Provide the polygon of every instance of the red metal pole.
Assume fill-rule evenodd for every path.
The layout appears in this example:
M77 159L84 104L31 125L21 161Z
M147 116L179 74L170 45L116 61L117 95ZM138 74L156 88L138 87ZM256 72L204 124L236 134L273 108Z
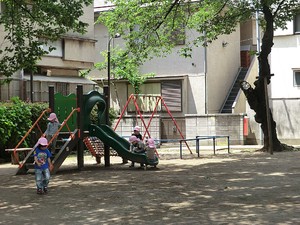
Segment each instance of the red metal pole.
M134 99L134 103L137 111L144 126L148 135L150 136L150 135L149 131L148 131L145 123L142 115L138 106L137 102L136 101L136 96Z
M126 108L127 108L130 101L134 96L135 95L131 94L126 103L123 109L117 122L114 128L114 132L115 131L119 123L125 112Z
M179 132L181 137L183 138L181 139L185 139L182 133L181 132L181 131L176 122L176 121L169 110L162 97L161 100L167 111L176 127ZM193 154L189 146L186 141L184 141L187 147L191 154Z

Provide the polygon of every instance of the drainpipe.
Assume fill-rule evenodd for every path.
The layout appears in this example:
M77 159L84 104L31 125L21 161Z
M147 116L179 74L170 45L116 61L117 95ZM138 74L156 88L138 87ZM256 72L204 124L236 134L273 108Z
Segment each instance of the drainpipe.
M205 114L208 114L208 101L207 86L207 51L206 36L206 32L204 32L205 41L204 44L205 42L204 51L204 68L205 84Z

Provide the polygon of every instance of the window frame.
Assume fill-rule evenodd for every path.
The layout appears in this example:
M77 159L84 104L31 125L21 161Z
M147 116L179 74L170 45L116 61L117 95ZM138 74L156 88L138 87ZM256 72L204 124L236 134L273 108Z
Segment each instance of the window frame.
M300 12L294 16L294 21L293 19L294 25L293 23L294 29L294 34L300 34Z
M298 70L294 70L293 73L293 86L296 87L300 87L300 69ZM296 81L298 80L298 82ZM297 78L298 76L298 79Z

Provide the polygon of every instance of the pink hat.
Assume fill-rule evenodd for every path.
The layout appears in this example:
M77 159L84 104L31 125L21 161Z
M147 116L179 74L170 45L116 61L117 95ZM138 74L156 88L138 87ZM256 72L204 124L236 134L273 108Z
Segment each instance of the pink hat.
M155 148L155 142L153 138L149 138L148 141L148 146L151 148Z
M130 141L131 143L136 141L140 141L140 139L133 135L133 137L132 135L129 139L129 143Z
M55 120L53 121L58 122L59 122L57 117L55 113L51 113L49 116L48 120L51 121Z
M37 145L47 146L48 144L48 142L46 138L42 137L38 139Z
M134 129L134 131L140 131L140 127L139 126L135 126Z

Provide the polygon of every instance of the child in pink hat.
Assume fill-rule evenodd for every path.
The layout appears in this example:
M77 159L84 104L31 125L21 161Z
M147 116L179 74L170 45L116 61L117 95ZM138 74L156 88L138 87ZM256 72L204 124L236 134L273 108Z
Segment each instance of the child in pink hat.
M130 149L132 152L141 154L145 153L145 146L143 142L138 138L136 136L132 135L129 139L130 144L131 142ZM130 167L134 167L134 162L132 162L130 166ZM144 167L144 164L140 163L141 167Z
M155 141L153 138L149 138L146 145L146 152L147 158L150 160L154 160L152 161L156 160L156 156L157 157L155 153L156 150Z
M140 127L139 126L135 126L133 130L132 136L133 135L140 139L141 141L142 139L142 135L140 133Z
M34 152L34 159L35 165L34 163L35 173L35 178L37 190L37 194L47 194L48 190L48 186L50 178L50 170L52 170L53 166L51 160L52 153L48 150L47 145L48 147L48 142L46 138L42 137L38 140L38 141L35 147Z
M55 113L51 113L48 118L47 120L49 121L47 125L47 128L44 134L45 137L47 138L48 142L50 141L61 125L59 122L57 117ZM56 147L57 137L55 137L52 142L51 145L50 150L51 148L51 153L54 154L56 153Z

